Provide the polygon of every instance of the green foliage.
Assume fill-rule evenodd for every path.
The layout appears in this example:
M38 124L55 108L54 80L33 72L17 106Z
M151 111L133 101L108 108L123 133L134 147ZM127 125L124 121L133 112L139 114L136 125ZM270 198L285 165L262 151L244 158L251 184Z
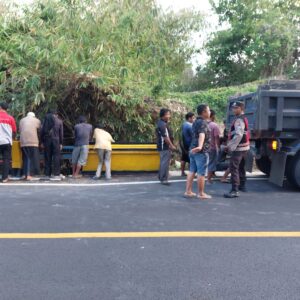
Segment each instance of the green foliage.
M41 0L37 0L20 14L8 10L0 15L0 97L12 103L13 114L20 116L29 110L37 110L42 113L52 106L57 105L66 120L69 129L78 114L86 113L98 121L107 116L107 112L101 110L101 103L107 102L106 108L111 107L108 127L114 130L117 137L127 135L129 139L149 139L149 127L144 124L154 122L148 118L142 118L138 111L147 111L147 106L144 102L145 96L157 96L167 90L184 70L186 63L195 51L189 42L191 32L199 29L202 23L202 16L191 11L186 11L176 14L172 12L164 13L156 4L155 0ZM99 110L92 108L99 104Z
M290 77L295 77L299 68L299 53L296 49L299 47L300 19L300 1L296 0L277 0L273 1L269 0L211 0L212 5L219 16L220 23L230 28L213 33L210 39L206 45L206 49L210 59L205 69L199 70L199 78L208 77L215 86L226 86L248 82L261 78L265 78L278 75L286 75ZM213 71L213 74L207 72Z
M257 81L255 82L246 84L238 86L234 86L218 88L211 89L204 91L185 93L173 93L169 95L171 98L179 100L189 107L190 111L196 111L197 106L200 104L209 104L210 108L216 111L218 120L221 121L225 117L227 108L227 102L230 97L239 94L251 93L256 91L258 86L262 82Z

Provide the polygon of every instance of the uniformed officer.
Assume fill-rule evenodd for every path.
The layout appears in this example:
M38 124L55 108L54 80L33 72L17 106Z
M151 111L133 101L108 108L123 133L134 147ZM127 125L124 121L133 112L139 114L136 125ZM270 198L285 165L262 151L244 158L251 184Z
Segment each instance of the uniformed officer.
M234 198L239 197L239 191L246 192L246 176L245 163L248 152L250 148L250 135L248 121L244 114L244 103L239 101L233 103L232 107L235 117L230 129L229 136L229 140L227 145L226 150L231 153L230 166L230 170L232 178L232 188L230 192L223 195L226 198Z

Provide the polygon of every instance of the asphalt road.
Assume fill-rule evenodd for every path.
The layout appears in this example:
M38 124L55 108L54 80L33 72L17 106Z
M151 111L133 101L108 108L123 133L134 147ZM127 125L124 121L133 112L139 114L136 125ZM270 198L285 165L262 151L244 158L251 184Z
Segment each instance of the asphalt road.
M0 238L0 299L73 299L98 299L102 300L119 299L125 300L188 299L206 300L219 299L300 299L300 238L227 238L221 237L199 238L139 238L13 239ZM207 189L214 196L211 201L187 200L183 198L184 183L178 182L169 187L151 183L131 185L95 186L0 186L0 233L33 233L104 232L137 232L244 231L258 232L267 231L300 232L300 193L289 189L277 188L263 180L249 182L249 192L238 199L223 199L222 194L230 186L217 183Z

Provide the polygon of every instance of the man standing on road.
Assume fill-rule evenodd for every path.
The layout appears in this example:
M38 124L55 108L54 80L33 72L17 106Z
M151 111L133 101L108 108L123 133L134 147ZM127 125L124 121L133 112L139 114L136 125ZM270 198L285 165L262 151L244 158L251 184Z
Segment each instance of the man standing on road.
M207 179L209 183L212 183L212 179L217 169L217 165L219 156L220 142L220 131L219 127L215 122L216 118L216 114L214 110L211 110L210 119L209 123L208 124L210 131L210 145L209 156L208 173L208 177Z
M63 141L63 122L59 118L56 109L50 109L47 114L43 123L41 133L41 137L42 147L44 148L45 162L45 174L48 179L55 181L61 181L60 170L60 165L61 153ZM51 177L52 173L52 160L53 162L53 171L54 175L55 176Z
M17 128L16 127L16 123L14 118L7 113L8 108L8 104L4 102L0 104L0 154L2 155L3 165L2 179L2 183L7 183L8 181L8 177L9 173L12 154L12 147L13 139L15 136Z
M185 118L186 120L182 126L182 140L181 149L182 153L181 162L181 176L186 176L185 172L185 168L186 164L190 162L189 157L189 151L192 140L192 126L194 122L195 118L194 113L190 112L186 114Z
M171 113L169 109L162 108L160 112L160 119L157 124L156 132L157 140L157 148L160 154L160 165L158 177L162 185L169 185L168 179L169 177L169 169L171 157L171 151L175 151L176 149L171 140L170 129L169 131L168 124L171 117Z
M80 177L79 173L82 167L85 166L88 158L89 148L89 142L91 139L92 135L92 131L93 129L91 124L88 124L85 116L80 116L78 122L78 124L76 124L74 129L75 133L75 143L72 155L72 178L76 179Z
M20 142L22 151L23 165L23 174L26 180L30 181L35 180L39 180L38 176L40 173L40 163L39 140L39 133L41 126L40 120L36 118L34 112L29 112L26 117L22 118L20 122L19 128L20 132Z
M235 117L230 130L229 135L229 140L227 145L226 150L231 153L230 165L230 169L232 180L232 188L230 192L224 195L225 198L234 198L239 197L239 191L246 192L246 176L245 163L248 152L250 148L250 139L248 121L244 114L244 103L239 101L233 103L232 107Z
M198 174L197 180L198 190L199 193L198 198L203 199L211 199L211 196L205 193L205 179L209 157L208 155L210 143L210 133L207 120L208 121L210 117L210 110L208 105L203 104L198 106L197 110L198 116L196 120L193 125L193 137L191 145L190 158L190 172L187 179L186 190L184 196L187 198L191 198L197 196L192 191L192 187L194 178L196 173Z
M105 170L106 180L110 180L111 178L111 165L112 147L111 143L115 142L111 135L111 134L104 130L104 127L101 125L97 125L94 131L94 135L95 143L94 149L96 149L98 153L99 163L97 168L96 175L92 178L95 180L99 180L101 177L103 162L105 165Z

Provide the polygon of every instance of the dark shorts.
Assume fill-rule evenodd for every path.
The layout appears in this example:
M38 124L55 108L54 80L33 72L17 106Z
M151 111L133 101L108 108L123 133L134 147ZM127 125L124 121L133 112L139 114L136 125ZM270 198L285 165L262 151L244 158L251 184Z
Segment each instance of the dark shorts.
M182 155L181 156L181 161L188 163L190 163L189 153L189 149L187 148L181 148Z
M218 158L219 158L218 151L216 150L211 150L209 153L209 158L208 171L211 172L215 172L217 170Z

